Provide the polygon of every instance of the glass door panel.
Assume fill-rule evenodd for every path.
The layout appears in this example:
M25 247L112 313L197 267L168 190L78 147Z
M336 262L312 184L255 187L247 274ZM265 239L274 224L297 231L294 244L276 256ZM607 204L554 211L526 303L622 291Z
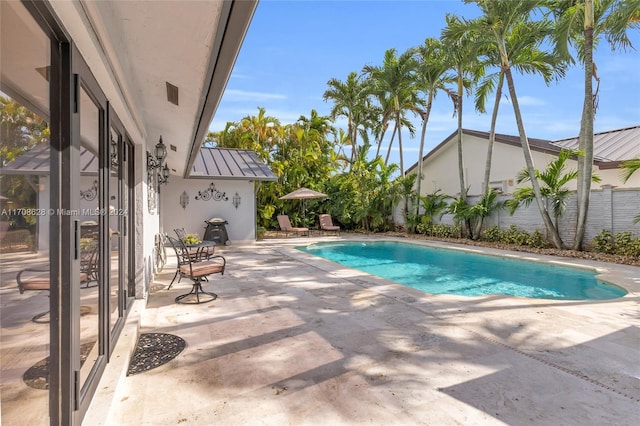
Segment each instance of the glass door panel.
M80 190L80 297L79 315L80 321L80 335L79 344L81 368L80 373L80 385L84 385L99 357L100 303L101 294L100 267L100 222L106 217L99 204L101 187L98 172L98 157L100 137L100 119L101 109L92 99L84 87L80 88L80 129L82 145L80 159L81 163Z
M121 174L127 167L123 167L122 154L122 137L112 126L110 129L110 162L109 185L109 204L110 252L110 266L109 301L110 330L112 330L120 314L119 305L119 297L122 277L121 260L121 243L123 240L124 228L123 230L124 197L122 196L121 179Z
M49 373L48 362L50 358L50 299L51 267L49 253L49 235L58 229L50 229L50 175L51 167L49 118L50 114L49 81L48 76L51 63L51 42L20 2L0 1L0 283L2 290L0 317L0 374L2 385L0 396L0 424L49 424ZM29 159L39 158L37 167Z

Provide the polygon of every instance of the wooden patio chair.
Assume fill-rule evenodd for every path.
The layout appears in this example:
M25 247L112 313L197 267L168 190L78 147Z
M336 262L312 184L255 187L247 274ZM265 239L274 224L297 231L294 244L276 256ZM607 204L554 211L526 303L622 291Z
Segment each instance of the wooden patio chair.
M285 233L285 237L287 237L289 233L298 234L302 234L306 233L309 237L309 229L305 227L293 227L288 216L289 215L278 215L277 218L280 229L282 231Z

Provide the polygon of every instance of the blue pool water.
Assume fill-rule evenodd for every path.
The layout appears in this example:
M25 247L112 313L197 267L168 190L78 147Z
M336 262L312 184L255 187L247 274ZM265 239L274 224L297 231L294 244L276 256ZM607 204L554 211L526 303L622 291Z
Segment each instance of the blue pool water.
M601 300L617 298L625 295L626 291L619 287L598 282L595 278L595 273L577 269L456 251L395 242L342 242L338 243L318 243L303 247L296 247L301 251L411 287L433 294L452 294L468 296L478 296L496 294L545 299L590 300Z

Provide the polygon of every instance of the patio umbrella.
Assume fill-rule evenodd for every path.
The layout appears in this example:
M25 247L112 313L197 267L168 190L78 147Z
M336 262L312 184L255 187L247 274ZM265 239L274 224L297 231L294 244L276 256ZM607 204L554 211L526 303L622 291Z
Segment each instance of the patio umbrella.
M285 200L302 200L302 204L303 222L306 214L305 207L305 199L311 199L326 198L327 196L326 194L303 187L291 192L279 198Z

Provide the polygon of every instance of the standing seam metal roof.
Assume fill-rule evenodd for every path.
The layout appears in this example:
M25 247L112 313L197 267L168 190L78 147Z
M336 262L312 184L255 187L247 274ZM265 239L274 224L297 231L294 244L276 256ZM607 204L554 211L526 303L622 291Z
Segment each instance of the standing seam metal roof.
M255 151L225 148L210 148L202 147L194 162L189 178L199 178L231 180L276 181L278 178L268 167L265 163L260 160Z
M628 160L640 155L640 126L631 127L594 134L594 158L607 162ZM553 144L564 148L568 148L577 150L579 146L579 137L565 139L552 141Z

